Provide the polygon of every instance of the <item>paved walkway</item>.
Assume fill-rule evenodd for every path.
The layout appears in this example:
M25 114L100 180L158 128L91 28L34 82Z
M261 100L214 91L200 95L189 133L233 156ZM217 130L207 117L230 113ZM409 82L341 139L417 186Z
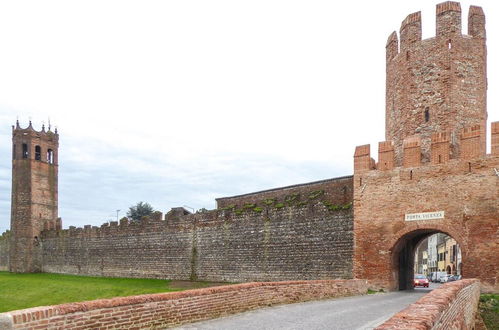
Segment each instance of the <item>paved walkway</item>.
M282 329L305 329L309 330L328 329L343 329L347 330L358 329L373 329L407 306L420 298L432 289L418 289L413 290L375 294L317 301L272 307L255 310L218 319L184 325L176 329L213 329L221 330L226 329L236 330L263 329L267 330ZM435 288L436 284L431 286Z

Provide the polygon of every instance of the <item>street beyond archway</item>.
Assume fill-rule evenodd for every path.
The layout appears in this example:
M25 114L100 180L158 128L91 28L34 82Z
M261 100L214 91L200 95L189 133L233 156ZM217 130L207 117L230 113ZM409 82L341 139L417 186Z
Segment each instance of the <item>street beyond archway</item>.
M204 330L215 329L219 330L228 329L248 330L257 329L273 330L278 329L306 329L310 330L329 329L345 330L360 329L373 329L407 306L421 298L425 294L436 288L439 284L431 284L429 289L417 288L419 289L342 298L285 305L255 310L231 316L213 320L185 325L176 329L193 329Z

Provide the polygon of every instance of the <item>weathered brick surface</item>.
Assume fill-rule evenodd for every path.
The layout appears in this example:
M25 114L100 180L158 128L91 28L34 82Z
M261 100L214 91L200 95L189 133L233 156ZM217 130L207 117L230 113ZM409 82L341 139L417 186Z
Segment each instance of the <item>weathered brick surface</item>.
M11 212L11 225L10 270L14 272L33 272L41 270L40 243L40 233L47 228L55 228L57 219L58 203L58 134L44 129L37 131L30 125L25 129L20 128L18 122L15 128L13 125L12 195ZM52 150L51 159L48 154L48 150Z
M383 330L396 329L474 329L475 317L477 310L480 293L480 284L478 280L472 279L457 281L444 284L442 287L435 289L391 318L376 329Z
M0 314L0 320L6 330L13 329L35 329L39 327L45 329L93 329L97 328L124 329L162 328L219 317L271 305L298 302L344 296L363 294L367 292L367 282L363 280L322 280L318 281L266 282L250 283L170 293L144 295L67 304L14 311Z
M403 142L403 167L415 167L421 165L421 140L419 135L409 137L405 138Z
M298 195L302 200L306 200L309 194L319 191L323 191L324 198L335 202L339 204L345 204L351 202L353 197L352 182L352 176L346 176L344 177L336 178L303 184L295 185L281 188L273 189L236 196L221 198L216 199L218 208L225 208L234 204L237 207L242 207L246 204L259 203L269 199L274 199L278 202L285 202L287 196Z
M159 278L188 279L191 272L191 258L193 225L186 221L169 222L158 220L145 220L140 224L123 220L120 225L116 222L100 227L70 228L69 230L47 231L43 233L42 266L44 272L120 277L144 277Z
M375 167L374 161L371 157L370 152L370 145L364 145L360 146L357 146L355 150L354 159L354 172L356 172L374 169Z
M222 215L210 221L199 222L196 230L197 238L196 273L200 279L231 281L248 281L252 280L269 281L275 280L352 278L353 238L353 220L351 210L328 210L321 204L312 204L299 207L278 209L270 208L259 214L248 213L238 216Z
M418 133L423 140L422 149L423 163L429 160L430 136L437 131L448 132L452 137L451 159L459 156L459 135L462 128L477 125L485 127L487 118L486 109L486 57L485 18L480 7L471 6L469 14L468 36L461 33L461 10L459 3L448 2L437 5L436 28L436 37L421 40L421 16L420 12L409 15L402 24L400 30L400 52L397 48L398 40L395 32L390 35L386 47L386 139L395 143L396 166L402 166L403 139ZM485 133L481 138L481 144L485 145Z
M499 157L488 157L471 160L451 160L446 164L420 166L415 168L407 168L398 167L391 171L365 171L355 175L354 216L355 239L354 260L354 277L371 280L380 286L390 289L399 288L399 259L402 249L407 249L409 257L414 246L425 237L437 232L444 232L456 239L461 248L463 264L462 271L465 277L480 278L485 289L499 291L499 269L497 265L497 252L499 248L499 179L493 168L499 168ZM410 221L405 221L405 214L428 212L445 211L445 219ZM412 281L410 274L406 280Z
M493 122L491 125L491 154L497 156L499 156L499 122Z
M183 279L198 279L218 281L235 281L348 278L352 278L353 236L353 221L351 209L341 210L330 210L317 199L313 199L301 206L268 207L259 212L248 210L238 214L230 210L208 212L180 217L175 220L149 220L141 225L124 221L100 227L72 228L68 230L43 232L43 271L49 272L106 276L143 277Z
M403 21L400 32L400 52L396 32L389 36L386 48L387 73L386 94L386 141L381 143L379 163L374 166L366 166L367 156L359 151L370 150L367 144L356 148L354 159L354 277L368 279L376 285L390 289L411 288L413 279L414 249L425 237L440 231L455 238L462 250L462 272L465 277L480 278L484 290L499 291L499 271L496 252L499 248L499 190L497 140L498 125L492 122L492 154L486 156L486 64L485 17L480 7L471 6L469 13L468 35L461 34L461 8L458 2L444 2L436 6L436 37L421 41L421 16L419 12L410 15ZM432 220L405 221L405 215L434 212L442 210L444 217ZM395 160L393 169L387 166L385 146L392 141L394 145Z
M379 142L378 153L378 169L381 170L390 170L394 168L394 148L393 143L394 142L390 141Z

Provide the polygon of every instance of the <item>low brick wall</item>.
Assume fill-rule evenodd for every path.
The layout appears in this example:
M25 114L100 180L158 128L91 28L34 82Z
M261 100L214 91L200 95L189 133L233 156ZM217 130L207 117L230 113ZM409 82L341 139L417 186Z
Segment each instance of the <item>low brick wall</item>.
M368 285L366 280L318 280L314 281L257 282L200 289L178 292L135 296L91 301L33 308L8 312L0 314L0 329L92 329L96 328L121 329L158 328L176 326L181 324L204 320L241 312L266 306L353 295L363 294L367 292Z
M475 320L480 293L480 282L476 279L466 279L458 281L447 283L425 295L416 302L395 315L376 329L473 329Z

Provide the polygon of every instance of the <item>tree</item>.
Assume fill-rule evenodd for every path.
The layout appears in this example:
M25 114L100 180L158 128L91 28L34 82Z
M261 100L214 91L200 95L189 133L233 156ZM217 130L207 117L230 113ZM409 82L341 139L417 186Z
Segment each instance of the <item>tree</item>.
M130 207L127 213L127 217L132 220L135 221L140 221L143 216L150 216L154 211L153 207L148 203L146 202L141 202L143 201L139 202L135 205Z

